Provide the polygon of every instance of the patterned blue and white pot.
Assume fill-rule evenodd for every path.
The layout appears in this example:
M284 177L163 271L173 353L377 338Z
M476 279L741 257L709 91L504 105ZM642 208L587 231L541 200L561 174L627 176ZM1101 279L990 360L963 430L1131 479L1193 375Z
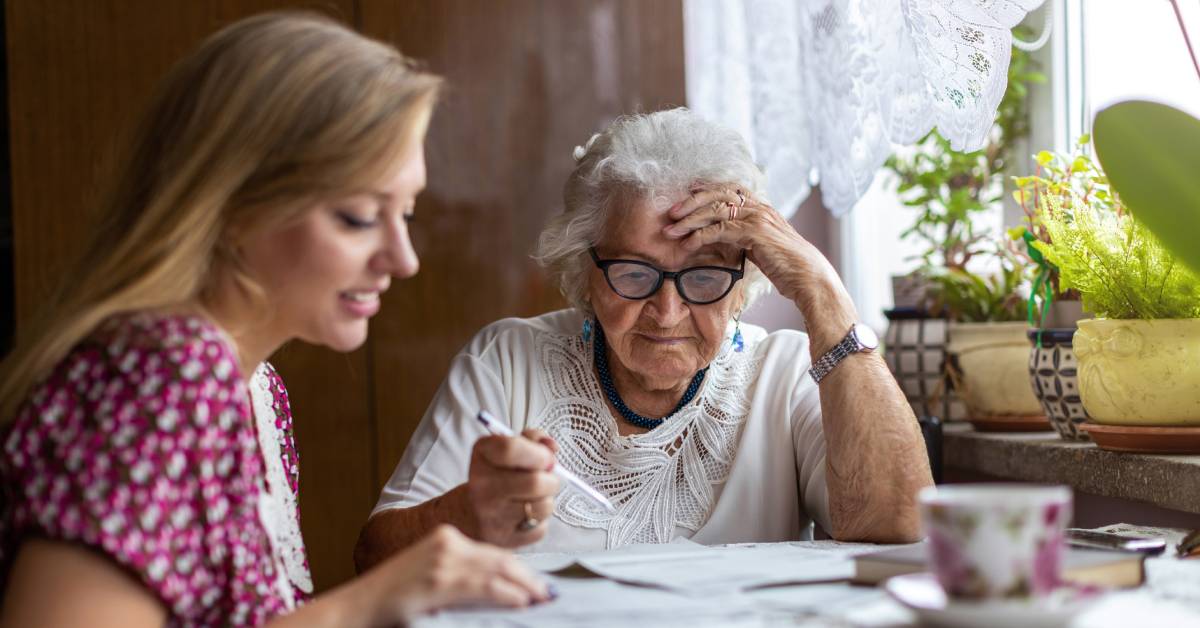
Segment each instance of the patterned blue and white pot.
M1041 329L1041 347L1038 343L1038 329L1029 329L1027 334L1032 344L1029 365L1029 372L1033 389L1052 425L1062 438L1069 440L1088 441L1090 437L1079 426L1089 419L1079 394L1078 364L1073 349L1073 339L1076 327Z
M967 417L966 406L951 385L946 373L946 348L949 322L941 318L930 318L917 308L895 308L883 311L889 322L884 341L883 352L885 360L917 416L934 416L944 421L963 420Z

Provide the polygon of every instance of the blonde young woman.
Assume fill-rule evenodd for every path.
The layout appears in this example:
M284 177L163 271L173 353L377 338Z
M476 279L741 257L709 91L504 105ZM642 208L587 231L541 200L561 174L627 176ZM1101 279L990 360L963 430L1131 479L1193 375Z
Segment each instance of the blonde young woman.
M396 50L319 17L273 13L238 22L213 36L174 69L158 92L107 199L107 222L43 321L4 364L0 398L4 454L0 459L4 506L0 514L0 578L4 588L2 626L391 625L431 608L469 601L521 606L548 598L548 590L509 555L442 527L361 578L303 604L312 588L298 523L296 458L285 386L265 360L279 345L296 338L348 352L361 344L391 278L413 276L419 264L406 232L415 197L424 185L423 136L440 81L413 68ZM525 442L535 455L550 456L543 446Z

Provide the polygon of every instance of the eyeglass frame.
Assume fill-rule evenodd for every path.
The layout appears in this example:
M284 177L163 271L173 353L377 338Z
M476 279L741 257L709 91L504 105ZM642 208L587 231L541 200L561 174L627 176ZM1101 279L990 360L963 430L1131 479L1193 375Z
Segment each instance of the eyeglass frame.
M667 271L659 268L645 261L625 259L600 259L594 247L589 247L589 252L596 266L600 270L611 290L622 298L630 300L642 300L652 297L660 290L667 279L671 279L680 298L686 302L695 305L707 305L721 301L730 293L737 282L744 278L747 253L743 248L740 268L736 269L710 265L685 268L678 271ZM618 263L633 264L648 268L658 274L658 278L653 288L644 297L630 297L623 294L614 286L608 272L608 268ZM716 298L708 301L697 301L687 297L681 283L680 276L684 274L696 270L719 270L731 274L732 280L724 292Z

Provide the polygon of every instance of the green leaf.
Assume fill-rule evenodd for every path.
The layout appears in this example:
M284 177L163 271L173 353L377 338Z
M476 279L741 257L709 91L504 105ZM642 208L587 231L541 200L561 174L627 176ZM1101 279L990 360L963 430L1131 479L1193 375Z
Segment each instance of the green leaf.
M1194 270L1200 272L1200 168L1200 120L1167 105L1144 101L1127 101L1108 107L1097 115L1094 126L1096 152L1114 189L1136 218L1148 227L1172 253Z
M1045 166L1051 163L1054 159L1054 155L1048 151L1044 150L1037 153L1036 158L1037 163L1042 166Z

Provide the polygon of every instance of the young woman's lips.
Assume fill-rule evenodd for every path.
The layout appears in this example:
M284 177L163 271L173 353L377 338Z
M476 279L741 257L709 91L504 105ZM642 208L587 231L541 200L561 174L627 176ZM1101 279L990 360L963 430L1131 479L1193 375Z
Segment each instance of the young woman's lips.
M353 316L365 318L372 316L380 310L380 303L379 292L370 291L368 292L344 292L339 295L339 300L345 310Z

